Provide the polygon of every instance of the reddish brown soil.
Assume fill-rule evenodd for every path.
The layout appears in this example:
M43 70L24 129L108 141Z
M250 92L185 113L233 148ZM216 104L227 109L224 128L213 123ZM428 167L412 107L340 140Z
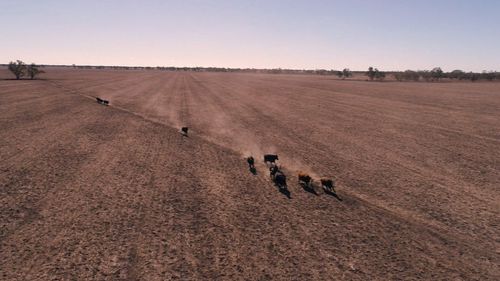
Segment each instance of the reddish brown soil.
M206 280L210 279L293 280L500 280L500 83L417 83L342 81L330 77L172 72L47 69L46 80L30 81L0 80L0 280L92 279L103 280ZM274 187L263 164L259 163L256 177L250 173L243 157L250 154L259 159L267 152L277 152L289 178L290 200ZM317 195L302 189L295 180L296 170L305 170L317 177L336 176L341 201L317 189ZM182 125L190 126L190 136L184 139L177 130ZM97 104L92 96L110 99L111 107Z

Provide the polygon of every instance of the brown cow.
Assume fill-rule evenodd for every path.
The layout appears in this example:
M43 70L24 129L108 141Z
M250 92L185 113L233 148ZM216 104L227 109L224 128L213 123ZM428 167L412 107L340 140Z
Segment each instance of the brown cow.
M308 186L309 186L310 182L311 184L312 179L308 174L303 172L299 172L298 175L298 179L299 183L303 183Z

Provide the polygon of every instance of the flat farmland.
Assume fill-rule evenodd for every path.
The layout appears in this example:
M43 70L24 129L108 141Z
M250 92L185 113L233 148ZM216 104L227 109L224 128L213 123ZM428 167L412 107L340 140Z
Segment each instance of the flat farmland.
M373 82L358 80L340 80L325 76L114 70L85 70L46 68L41 80L0 80L0 280L86 279L111 280L204 280L208 279L293 280L499 280L500 270L500 83L451 83ZM308 172L315 177L336 177L339 200L318 189L314 192L304 190L296 181L297 170ZM281 194L271 181L261 156L266 153L277 153L288 178L290 197ZM257 175L250 173L244 157L252 155L257 159ZM109 107L98 105L93 96L110 100ZM189 126L189 138L178 133L181 126ZM0 78L9 78L3 68Z

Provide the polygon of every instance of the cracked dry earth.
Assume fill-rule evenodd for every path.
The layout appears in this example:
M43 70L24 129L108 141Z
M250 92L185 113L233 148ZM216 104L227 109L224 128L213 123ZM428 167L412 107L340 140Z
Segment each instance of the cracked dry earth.
M0 280L9 280L361 280L500 280L500 83L416 83L345 81L319 76L141 71L82 70L47 68L42 80L0 80ZM288 177L291 199L273 187L263 162L257 165L257 175L251 175L243 158L250 154L259 159L267 152L277 152ZM341 201L317 189L315 193L301 189L294 176L299 169L316 176L336 176ZM190 137L182 137L177 129L182 125L190 126ZM96 104L94 96L111 100L108 107ZM1 69L0 78L8 78L7 70Z

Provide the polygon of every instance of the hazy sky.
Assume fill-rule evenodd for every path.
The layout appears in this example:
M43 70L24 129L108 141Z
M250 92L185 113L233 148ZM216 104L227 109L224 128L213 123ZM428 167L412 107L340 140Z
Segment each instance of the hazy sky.
M217 0L142 1L64 0L56 1L0 0L0 21L1 27L0 64L16 59L45 64L139 65L162 66L207 66L314 69L319 68L365 70L369 65L385 70L425 69L440 66L445 70L461 69L477 71L488 70L500 70L500 0L418 0L399 0L287 1L275 0L259 1Z

